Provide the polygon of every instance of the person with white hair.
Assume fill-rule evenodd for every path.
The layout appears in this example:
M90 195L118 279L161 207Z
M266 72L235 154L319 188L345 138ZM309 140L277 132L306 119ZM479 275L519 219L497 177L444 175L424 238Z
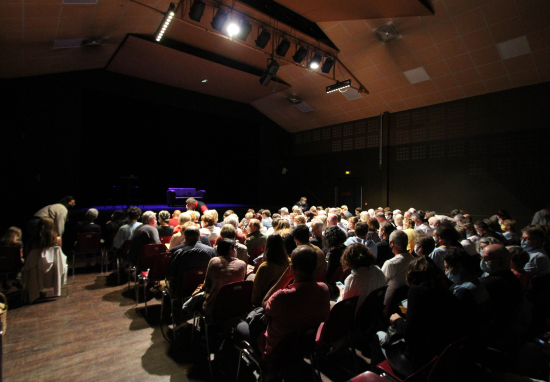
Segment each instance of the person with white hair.
M395 216L400 214L401 215L403 214L401 210L397 209L393 211L393 215L395 220Z
M375 217L375 213L374 209L370 209L369 208L368 213L372 219L373 218Z
M98 209L92 208L85 212L85 220L77 223L77 233L88 233L90 232L101 233L101 226L95 223L98 216Z
M438 216L433 216L428 219L428 223L431 229L434 230L441 225L441 218Z
M246 238L244 234L238 228L238 219L237 215L233 214L229 216L224 220L224 226L226 225L230 225L234 227L235 229L235 236L233 237L225 236L227 237L222 237L221 232L220 230L220 235L216 240L215 246L216 245L224 238L229 238L235 240L239 243L244 245ZM239 258L242 260L240 257Z
M156 214L152 211L146 211L141 215L143 224L135 229L131 237L131 242L128 257L129 261L133 264L136 265L142 250L145 245L154 243L161 244L158 231L156 228Z

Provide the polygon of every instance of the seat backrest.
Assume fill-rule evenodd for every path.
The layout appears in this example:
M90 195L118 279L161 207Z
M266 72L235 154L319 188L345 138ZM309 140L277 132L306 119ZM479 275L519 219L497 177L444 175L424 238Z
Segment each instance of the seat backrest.
M148 244L144 246L141 252L138 263L137 268L140 269L149 269L154 262L156 257L162 253L166 251L166 246L163 244L158 244Z
M101 249L101 238L99 233L93 232L89 232L83 233L78 234L77 241L74 252L77 253L88 253L99 252Z
M324 269L322 270L316 271L314 274L315 281L318 282L325 282L326 277L328 272L328 270Z
M207 268L196 268L194 269L189 269L185 270L178 286L178 290L176 292L177 296L181 298L188 297L195 291L198 285L204 283L205 279L206 273Z
M173 254L169 252L164 252L155 256L152 260L148 277L150 281L159 281L165 279L165 272L168 265Z
M21 248L16 246L8 246L4 247L0 247L0 273L18 273L22 269L21 252Z
M382 377L377 374L370 371L367 371L352 378L349 382L388 382L388 380Z
M220 288L214 304L214 309L212 317L212 321L219 322L238 317L250 312L251 306L251 301L253 282L251 281L243 281L239 282L231 283Z
M320 328L321 332L317 334L317 345L319 346L323 344L331 344L343 338L347 333L353 329L353 325L357 303L359 296L355 296L339 302L332 307L329 318Z
M273 361L273 367L276 369L287 368L291 368L294 362L302 362L307 351L313 351L316 334L319 328L319 324L312 326L303 328L285 335L274 349L270 357Z
M162 244L169 244L172 237L173 236L160 236L159 239Z
M429 374L427 381L430 382L439 382L448 381L450 373L456 372L456 370L463 361L464 350L468 343L472 339L472 335L468 335L449 345L438 357Z
M368 327L375 323L378 319L382 317L383 312L384 308L384 301L385 295L388 285L383 286L383 287L376 289L369 294L365 299L362 304L359 308L357 312L355 321L357 326L364 327Z
M125 240L125 241L122 247L121 253L121 257L124 258L128 258L128 255L131 243L131 240Z
M391 314L396 313L400 313L401 311L399 308L399 306L403 300L407 299L409 288L406 284L396 289L393 294L390 301L388 302L388 306L387 310L388 312L388 316L391 316Z
M332 274L329 280L328 281L329 285L334 285L336 282L340 281L341 283L343 280L344 271L342 267L343 266L339 266Z
M264 253L265 247L266 246L256 246L258 247L254 247L249 255L248 264L253 264L253 260L257 257Z

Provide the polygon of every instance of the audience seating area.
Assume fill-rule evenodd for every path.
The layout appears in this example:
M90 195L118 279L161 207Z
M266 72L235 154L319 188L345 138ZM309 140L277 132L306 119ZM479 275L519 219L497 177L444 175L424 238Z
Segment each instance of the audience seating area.
M75 276L77 262L92 259L108 271L107 282L121 286L120 293L135 300L135 312L160 329L168 344L175 350L196 346L211 380L227 380L226 366L229 362L237 370L233 380L294 380L372 382L381 381L400 382L485 381L500 380L503 375L547 380L550 372L550 278L548 226L534 223L516 234L508 229L512 218L501 210L493 217L471 223L465 211L454 211L448 214L410 210L406 211L383 209L356 212L355 220L346 218L347 206L330 208L314 207L305 214L298 206L291 213L271 215L270 211L251 212L240 219L232 212L205 211L200 225L210 227L207 237L194 220L180 223L185 242L176 248L170 248L170 236L155 234L165 228L166 214L140 211L141 226L128 218L113 232L80 232L71 253L72 282L80 276ZM287 296L298 296L304 285L315 285L326 294L326 304L329 314L321 322L294 327L290 323L317 311L285 311L278 301ZM17 283L29 262L22 263L23 245L11 245L3 238L0 247L0 272L5 282ZM404 349L402 357L409 360L424 359L406 376L390 354L398 348ZM246 261L237 259L236 232L245 235ZM423 349L424 336L426 343L438 344L433 353L409 355L411 349ZM299 244L303 230L309 230L310 240L323 243L320 247ZM253 306L253 291L261 285L263 306ZM392 253L380 268L376 264L386 244ZM275 268L278 253L293 264L288 268ZM268 354L268 344L275 330L282 338ZM494 339L504 331L511 338L505 345ZM301 300L306 308L318 296L308 295ZM49 293L49 282L40 279L41 293ZM135 237L149 237L149 244L138 246ZM239 329L245 321L251 337L244 337ZM319 267L319 257L319 249L327 257L324 266ZM316 271L302 264L314 258ZM454 318L447 315L453 305L459 307ZM472 243L476 253L467 253L465 249ZM373 232L380 240L376 243L370 238ZM209 261L198 263L207 252ZM255 315L265 315L266 320L260 322ZM185 268L186 260L196 265ZM438 313L423 317L425 311ZM414 235L414 245L410 245L410 235ZM528 357L532 351L538 352L536 357ZM24 298L27 285L21 285Z

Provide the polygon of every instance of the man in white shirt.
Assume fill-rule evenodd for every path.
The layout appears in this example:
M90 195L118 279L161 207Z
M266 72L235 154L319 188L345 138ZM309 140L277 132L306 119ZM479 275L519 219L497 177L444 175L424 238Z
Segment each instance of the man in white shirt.
M425 215L423 211L417 211L411 215L412 220L414 221L416 226L415 231L423 235L429 236L433 236L433 230L425 221Z
M528 263L524 267L525 270L531 277L544 275L550 273L550 262L548 256L543 247L545 236L544 232L538 228L529 228L523 231L521 246L529 253L530 259Z
M388 288L385 296L384 303L387 307L395 291L400 287L406 284L406 276L409 263L415 258L411 254L407 252L408 237L404 232L397 230L390 235L389 241L390 249L395 256L391 259L387 260L382 267L382 271L384 274Z

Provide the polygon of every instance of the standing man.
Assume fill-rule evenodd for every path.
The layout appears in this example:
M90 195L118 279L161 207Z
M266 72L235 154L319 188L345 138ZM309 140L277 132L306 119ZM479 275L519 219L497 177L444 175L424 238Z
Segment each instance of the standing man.
M186 201L186 205L187 211L196 211L202 214L203 213L208 210L208 207L201 201L197 201L196 199L192 198L188 198Z
M33 240L36 234L36 227L41 218L47 217L54 220L54 228L60 240L65 229L65 224L68 219L68 211L75 206L75 199L71 196L66 196L57 203L44 207L34 214L34 218L29 221L27 239Z

